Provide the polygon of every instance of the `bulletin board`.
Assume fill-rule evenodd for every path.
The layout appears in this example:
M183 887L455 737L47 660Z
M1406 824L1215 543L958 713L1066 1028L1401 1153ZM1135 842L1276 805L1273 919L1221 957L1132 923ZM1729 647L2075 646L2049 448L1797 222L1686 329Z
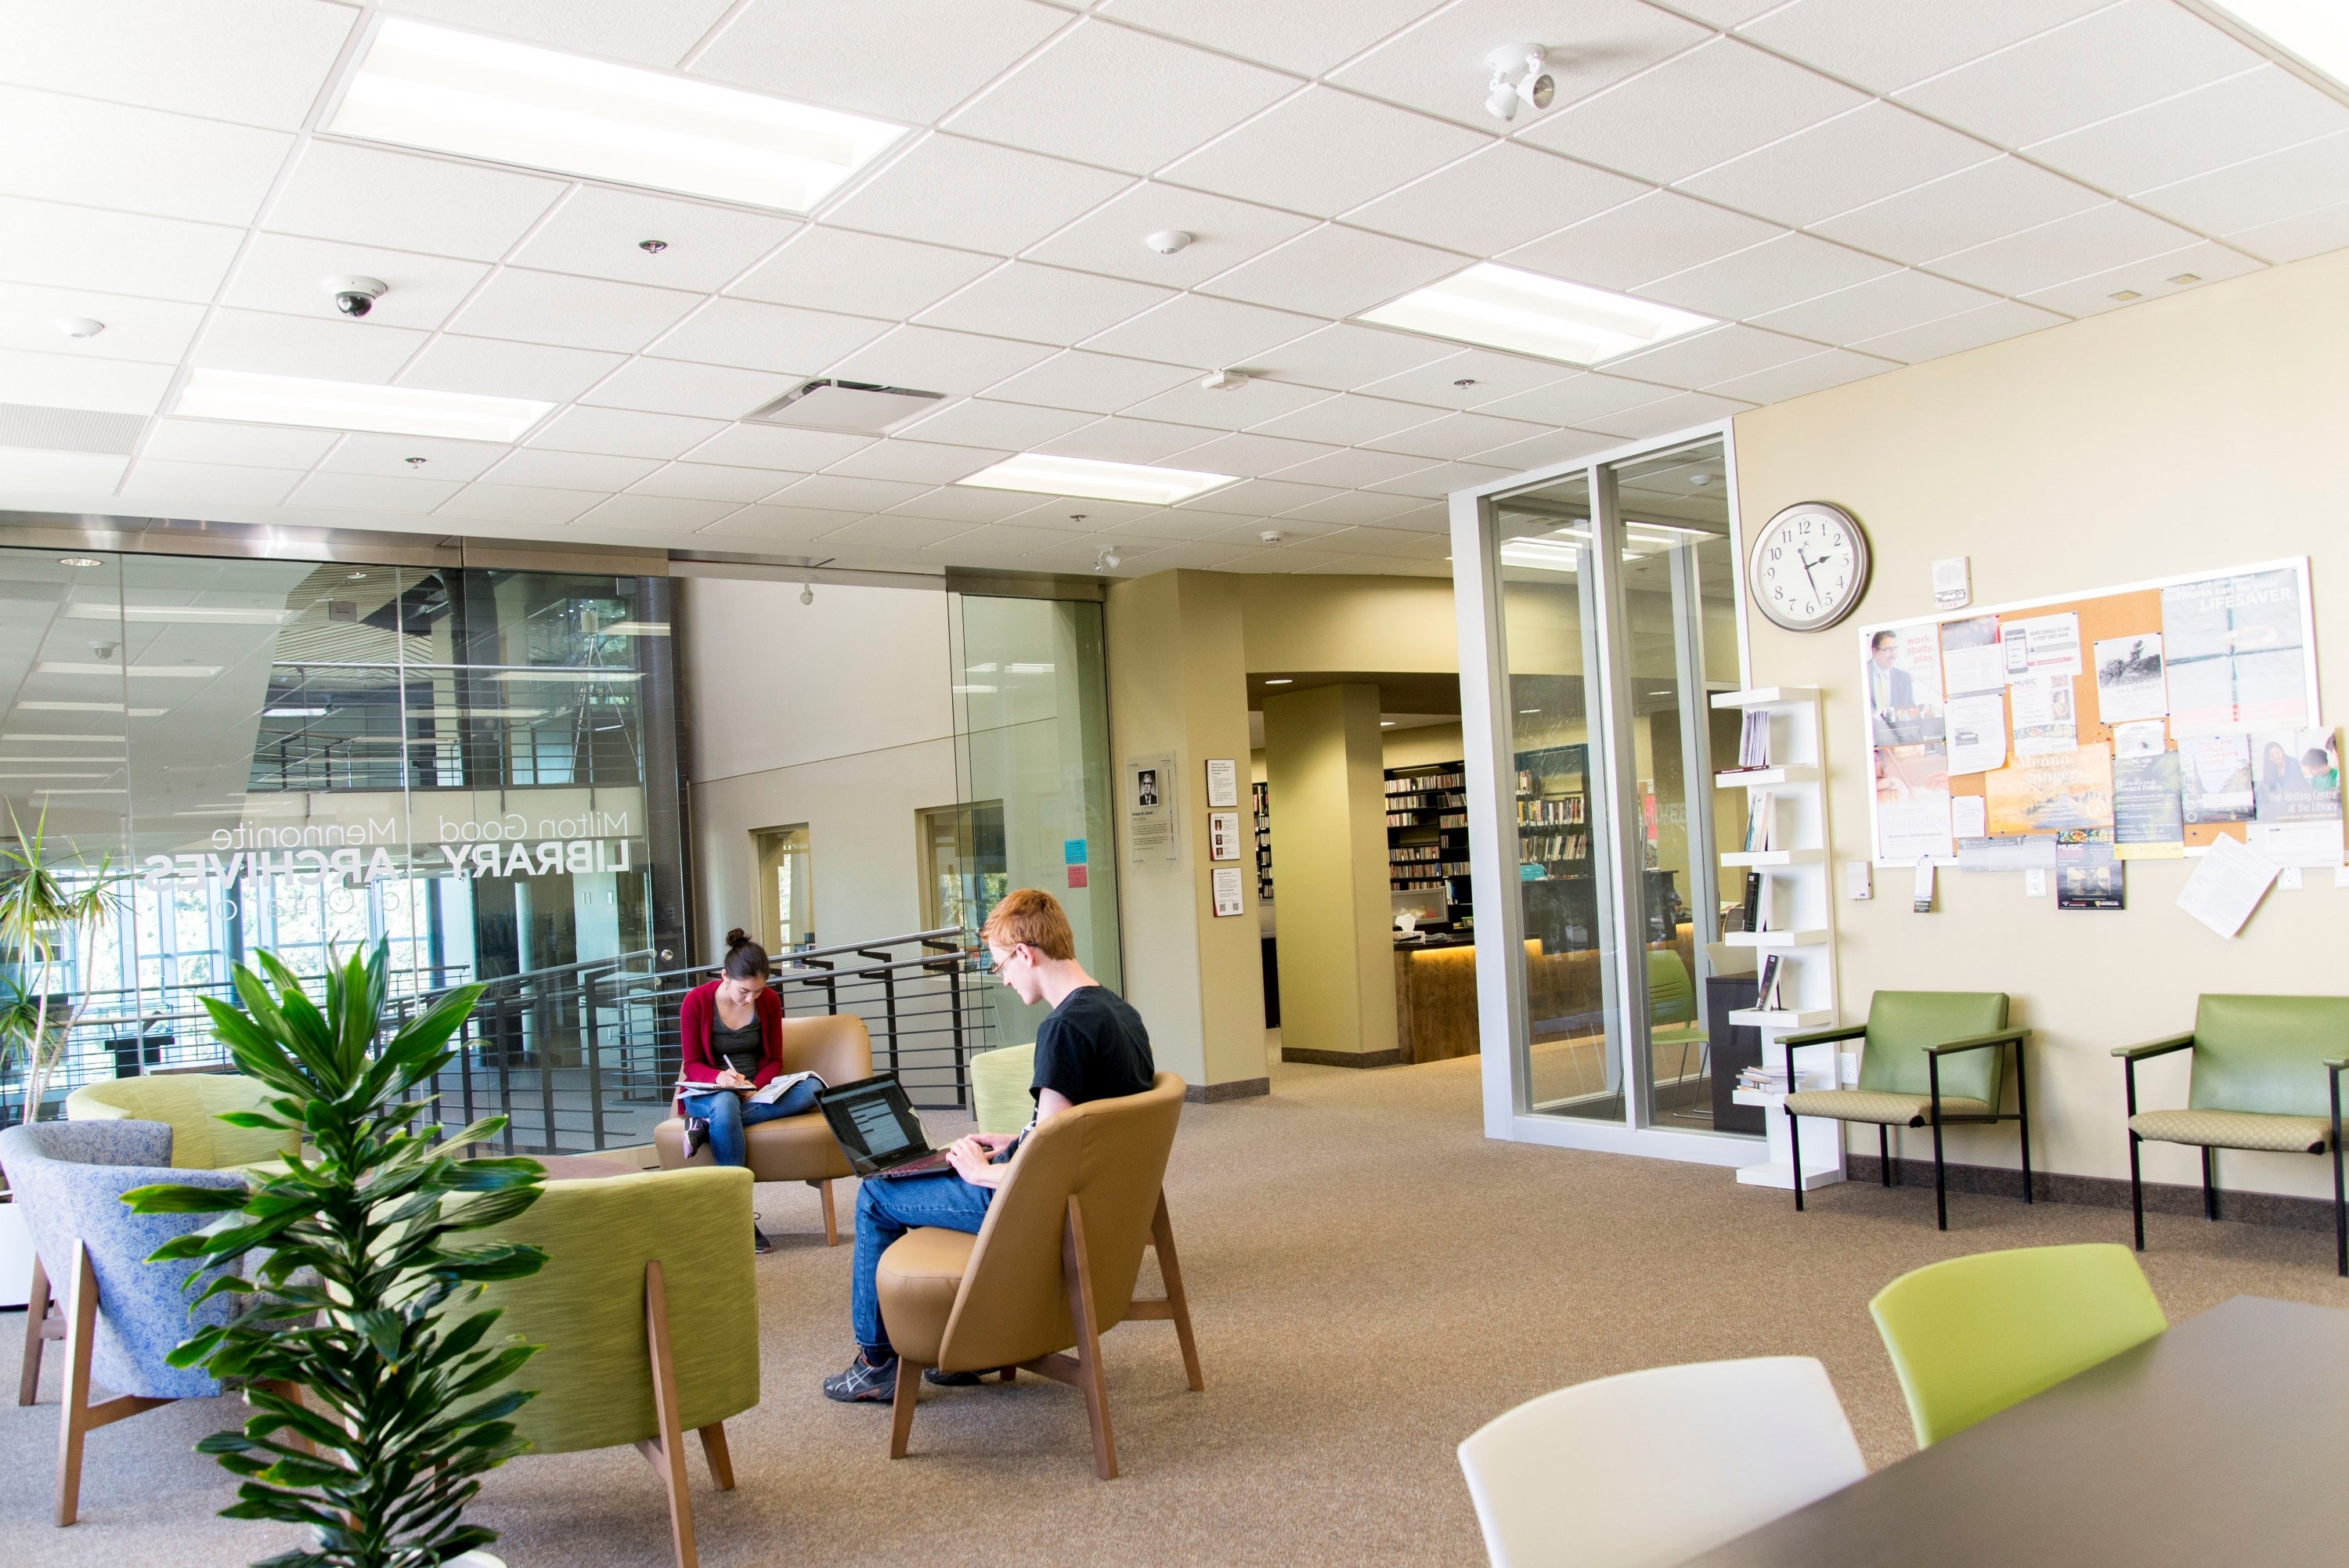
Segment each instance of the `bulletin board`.
M1859 628L1859 726L1870 768L1870 844L1878 864L1909 866L1923 859L1971 870L2028 865L2054 841L2066 859L2160 859L2201 853L2220 834L2246 841L2281 863L2340 864L2342 815L2337 742L2320 723L2308 559L2302 556L2055 597L1954 610Z

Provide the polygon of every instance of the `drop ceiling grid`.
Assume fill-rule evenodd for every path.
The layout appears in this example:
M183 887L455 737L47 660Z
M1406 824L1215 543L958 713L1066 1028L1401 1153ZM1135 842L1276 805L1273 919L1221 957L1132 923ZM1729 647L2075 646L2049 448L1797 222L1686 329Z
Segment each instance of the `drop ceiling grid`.
M340 67L310 48L311 105L250 225L221 273L161 391L92 380L67 351L7 321L16 388L51 367L59 397L163 406L200 363L465 390L504 389L564 405L499 469L445 453L410 474L387 472L380 437L269 445L264 434L153 418L118 493L260 509L283 474L305 521L398 527L400 512L529 522L605 542L675 542L683 532L882 549L900 564L1059 562L1105 502L976 496L950 481L1018 449L1131 453L1242 475L1243 485L1194 505L1314 540L1296 569L1402 555L1370 547L1427 524L1392 515L1395 499L1636 434L1662 430L2112 305L2091 288L2158 293L2181 256L2213 278L2271 261L2060 168L2103 127L2150 115L2181 150L2213 88L2273 68L2167 0L2053 7L1950 60L1947 39L1905 38L1921 74L1849 57L1827 0L1769 7L1604 0L1592 25L1640 39L1636 69L1560 63L1561 102L1503 132L1480 112L1481 78L1463 40L1515 36L1519 5L1386 4L1341 58L1314 60L1278 15L1262 20L1260 58L1217 16L1184 0L1062 6L1004 0L1025 38L924 65L927 112L901 144L802 220L326 138L316 128ZM1710 244L1601 283L1722 311L1725 325L1610 373L1586 424L1529 423L1502 411L1585 372L1418 339L1387 357L1342 318L1421 273L1511 253L1573 276L1574 228L1662 191L1719 215ZM1801 83L1813 108L1704 139L1702 168L1674 170L1599 145L1573 159L1576 119L1644 101L1699 61ZM2233 142L2233 161L2135 160L2114 183L2138 194L2192 184L2199 209L2251 218L2277 253L2340 232L2293 211L2276 166L2325 172L2349 109L2297 100L2290 132ZM806 377L859 366L958 395L894 438L798 447L730 417ZM874 248L916 241L969 265L917 304L887 314L804 308L758 275L827 234ZM2004 112L2001 76L2085 46L2069 28L2151 38L2146 82L2106 86L2099 118L2004 147L1960 121ZM1954 172L2004 160L2086 207L1984 237L1991 212L1935 214L1966 246L1881 253L1865 241L1935 227L1868 211L1957 198ZM874 21L846 0L752 0L727 10L671 65L741 82L730 36L843 41ZM0 79L90 105L85 119L245 127L221 103L175 103L155 70L113 81L38 79L50 49ZM1824 202L1797 155L1805 137L1872 115L1933 152ZM1248 166L1301 113L1393 149L1376 181L1353 182L1360 158L1285 188ZM371 325L339 321L305 273L410 268ZM1036 179L957 209L894 193L927 168L1019 169ZM1126 569L1193 562L1216 542L1174 525L1135 525ZM667 221L700 274L670 288L622 227ZM1138 121L1093 162L1067 101L1113 102L1130 99ZM57 191L0 180L0 196L85 199L33 211L120 232L105 191ZM873 61L859 56L802 83L748 82L851 108ZM1161 263L1138 244L1156 213L1199 211L1203 244ZM0 277L24 278L46 312L60 288L0 232ZM1187 62L1222 83L1216 103L1152 104ZM1489 211L1512 181L1540 184L1552 204L1501 222ZM1235 364L1268 377L1233 394L1195 391L1198 368ZM114 270L105 291L132 299L186 288ZM1228 223L1252 231L1225 265L1206 253ZM545 463L578 445L640 461ZM188 216L117 191L141 219ZM1735 165L1781 169L1751 195ZM1288 552L1237 551L1251 570ZM858 531L876 516L926 524ZM1675 176L1662 185L1606 158ZM2342 200L2328 179L2312 210ZM409 191L404 216L380 191Z

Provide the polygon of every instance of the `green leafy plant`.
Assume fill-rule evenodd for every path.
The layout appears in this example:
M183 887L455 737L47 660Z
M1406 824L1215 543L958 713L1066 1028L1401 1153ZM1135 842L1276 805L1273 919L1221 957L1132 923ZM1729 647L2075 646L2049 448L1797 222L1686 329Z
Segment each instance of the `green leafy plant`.
M248 1298L228 1324L202 1329L171 1353L172 1363L244 1381L254 1417L197 1445L244 1480L225 1516L302 1523L315 1531L316 1548L273 1557L259 1568L425 1568L495 1539L493 1532L460 1522L481 1477L523 1448L508 1418L532 1396L502 1386L536 1347L487 1343L498 1312L457 1313L488 1282L535 1274L545 1259L540 1249L512 1243L452 1249L450 1237L512 1217L536 1201L543 1168L529 1158L458 1159L453 1151L500 1132L503 1118L485 1119L445 1140L413 1130L429 1106L429 1088L482 987L463 986L381 1043L389 954L381 944L326 974L323 1014L275 954L256 954L277 993L242 965L233 978L241 1007L207 996L203 1004L240 1070L276 1091L267 1109L223 1117L237 1126L301 1131L312 1145L274 1175L258 1171L244 1191L159 1184L124 1197L140 1212L225 1212L222 1220L165 1244L152 1257L230 1266L196 1300L225 1293Z
M53 1013L51 996L58 956L67 946L87 953L90 930L121 908L120 884L130 877L110 870L110 860L102 860L93 872L62 867L46 839L46 809L28 834L11 806L10 818L16 841L0 846L0 953L18 965L21 974L0 1006L0 1070L11 1055L24 1057L25 1121L37 1120L49 1078L69 1036L89 1005L93 992L87 985L68 1016Z

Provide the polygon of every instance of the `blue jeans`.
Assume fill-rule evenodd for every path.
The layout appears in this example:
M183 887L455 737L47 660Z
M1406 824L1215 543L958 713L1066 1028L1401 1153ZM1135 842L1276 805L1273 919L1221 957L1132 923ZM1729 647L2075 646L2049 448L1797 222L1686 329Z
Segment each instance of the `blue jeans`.
M854 1335L868 1361L877 1365L894 1357L878 1304L875 1276L881 1253L909 1229L926 1226L977 1233L984 1222L995 1190L972 1184L951 1171L893 1180L868 1177L860 1183L852 1266L852 1319Z
M802 1080L771 1104L754 1104L732 1090L685 1095L681 1100L685 1116L708 1119L709 1143L716 1163L725 1166L747 1165L746 1126L802 1114L815 1109L817 1087L813 1080Z

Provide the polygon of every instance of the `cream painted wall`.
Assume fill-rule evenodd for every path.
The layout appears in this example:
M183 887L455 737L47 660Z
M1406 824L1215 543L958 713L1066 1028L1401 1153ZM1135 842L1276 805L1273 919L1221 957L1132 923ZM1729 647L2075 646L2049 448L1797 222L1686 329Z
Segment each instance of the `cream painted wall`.
M1247 671L1254 673L1289 671L1376 672L1456 672L1458 657L1451 583L1444 579L1364 576L1309 576L1272 573L1239 575Z
M1386 769L1444 762L1457 762L1464 759L1464 745L1461 725L1455 723L1420 726L1387 731L1382 735L1382 765Z
M1867 854L1868 756L1858 729L1856 624L1930 612L1929 562L1957 553L1971 555L1977 606L2294 555L2312 556L2323 722L2338 726L2349 696L2349 539L2341 523L2349 480L2349 253L2343 252L2105 315L1737 417L1736 450L1742 513L1750 530L1788 503L1818 498L1847 506L1870 531L1874 580L1852 624L1819 635L1793 635L1752 618L1755 684L1816 684L1826 694L1832 832L1838 861ZM2123 913L2064 913L2023 894L2022 873L1943 873L1939 913L1917 916L1886 875L1874 902L1839 904L1841 1006L1857 1019L1877 987L2004 989L2030 1028L2034 1161L2044 1169L2113 1178L2127 1174L2121 1069L2109 1049L2187 1029L2202 991L2342 993L2349 892L2313 872L2304 892L2273 892L2235 941L2213 935L2175 907L2192 862L2132 862ZM2329 1195L2329 1169L2306 1156L2222 1153L2224 1184ZM2016 1141L2011 1128L1952 1130L1952 1159L2012 1166ZM2147 1065L2139 1075L2146 1107L2183 1105L2186 1062L2180 1057ZM2191 1150L2147 1145L2147 1179L2183 1183L2196 1180Z

